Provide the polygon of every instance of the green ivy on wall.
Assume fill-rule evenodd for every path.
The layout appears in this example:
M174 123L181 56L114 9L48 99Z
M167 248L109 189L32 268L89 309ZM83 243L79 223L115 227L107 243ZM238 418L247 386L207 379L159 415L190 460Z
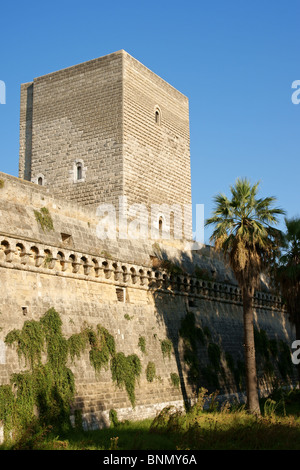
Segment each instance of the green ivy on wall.
M52 308L38 321L33 320L25 322L22 329L9 332L5 339L5 343L10 346L15 346L19 359L23 359L29 370L11 375L10 385L0 386L0 419L4 424L5 439L13 429L15 433L36 421L36 409L39 422L43 425L51 425L60 430L64 430L70 427L70 407L74 399L75 391L75 384L73 372L66 365L69 357L74 363L88 347L90 363L98 375L103 368L106 370L110 367L112 378L118 387L125 388L132 406L135 406L135 389L136 381L141 372L141 363L139 357L133 354L126 357L123 352L116 352L114 337L103 327L99 325L94 329L89 326L85 326L80 333L75 334L66 339L62 333L62 321L56 310Z
M53 231L54 227L52 219L50 213L48 209L44 207L43 207L39 210L41 211L35 210L34 209L34 214L37 221L40 225L43 231Z
M173 347L171 340L167 339L165 339L161 341L161 350L164 358L167 357L170 359L171 358L171 354Z
M119 388L125 388L127 392L130 401L133 407L135 406L135 391L136 379L140 376L141 372L141 363L139 357L135 354L130 355L126 357L123 352L119 352L113 356L111 362L111 366L112 378L116 383Z
M156 368L154 363L150 361L147 365L146 370L146 377L148 382L153 382L156 376Z
M140 336L139 338L138 345L142 353L146 354L146 341L144 336Z

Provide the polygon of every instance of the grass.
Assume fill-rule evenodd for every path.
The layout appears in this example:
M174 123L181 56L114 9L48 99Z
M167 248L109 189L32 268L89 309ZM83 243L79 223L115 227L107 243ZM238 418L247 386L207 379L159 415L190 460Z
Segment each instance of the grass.
M156 418L133 422L118 422L113 426L103 430L83 432L74 430L65 435L57 436L50 427L37 430L29 430L17 442L0 446L1 449L77 450L205 450L300 450L300 390L294 390L288 393L276 392L267 399L261 400L262 417L258 417L248 414L243 406L231 407L226 403L221 409L215 409L213 400L211 409L203 410L204 394L199 395L197 404L192 407L187 413L181 413L171 407L164 408Z

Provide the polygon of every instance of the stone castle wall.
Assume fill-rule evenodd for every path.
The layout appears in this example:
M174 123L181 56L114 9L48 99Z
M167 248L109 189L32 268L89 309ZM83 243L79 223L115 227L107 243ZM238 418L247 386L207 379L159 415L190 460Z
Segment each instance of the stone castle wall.
M124 54L124 123L123 127L124 137L124 194L128 199L129 205L137 202L144 203L150 213L150 204L179 205L183 215L183 206L191 204L190 144L189 125L189 103L187 98L128 54ZM192 231L191 222L191 217L188 218L186 228L187 238L191 238ZM173 226L172 221L166 220L167 225ZM156 110L159 114L157 123L155 119ZM181 224L177 220L177 228Z
M62 318L64 336L79 333L84 324L95 326L100 323L114 336L117 350L127 355L135 353L141 358L142 373L136 388L136 405L133 409L125 391L118 389L112 381L110 371L103 371L98 378L89 362L87 353L70 365L76 380L76 408L81 409L86 427L94 428L108 424L109 409L116 408L119 418L135 419L155 415L156 411L167 405L183 406L184 400L193 400L195 388L189 377L189 367L184 357L183 341L179 334L181 323L188 313L194 313L197 326L209 330L212 342L218 344L224 354L221 361L226 375L221 380L220 393L230 395L238 392L233 376L224 359L226 353L230 353L236 362L243 359L243 327L241 293L236 284L221 281L226 272L217 261L212 263L218 270L214 281L202 280L187 273L172 275L168 270L153 268L154 253L152 244L124 241L104 243L95 236L96 217L92 210L84 210L70 202L64 202L52 196L48 189L0 173L0 234L1 238L0 267L1 296L0 303L0 384L8 383L12 373L26 369L25 364L19 362L15 349L5 345L4 340L9 330L22 328L25 320L38 319L53 306ZM255 299L255 323L258 328L265 330L268 336L291 344L295 333L289 323L280 298L266 293L257 293ZM53 222L53 230L42 229L34 213L43 207L47 208ZM202 368L209 364L207 345L199 345L198 356ZM147 381L145 370L150 360L156 367L156 379L151 383ZM173 348L170 358L163 356L161 342L167 338L171 340ZM180 387L176 389L170 378L170 373L176 373L180 378ZM146 354L138 347L139 337L145 337ZM117 296L117 288L124 288L124 301ZM203 377L201 384L208 386L207 379ZM267 385L263 379L259 385L263 388ZM199 254L199 262L206 256Z
M20 137L20 177L36 182L38 175L43 175L45 186L51 187L54 194L65 199L80 201L84 205L92 205L100 202L116 203L118 195L121 195L123 187L121 150L122 144L122 54L115 53L105 57L36 78L33 82L21 86ZM83 181L74 182L76 162L83 161Z
M187 98L123 50L112 54L36 78L32 82L21 85L20 138L20 177L36 183L41 176L44 185L50 188L54 195L89 206L96 206L102 203L112 203L118 211L118 196L126 196L130 205L134 203L144 204L150 213L150 204L178 204L183 215L183 206L191 204L190 145L189 132L189 107ZM82 179L76 181L76 167L78 163L82 163ZM187 237L191 237L191 215L186 225Z

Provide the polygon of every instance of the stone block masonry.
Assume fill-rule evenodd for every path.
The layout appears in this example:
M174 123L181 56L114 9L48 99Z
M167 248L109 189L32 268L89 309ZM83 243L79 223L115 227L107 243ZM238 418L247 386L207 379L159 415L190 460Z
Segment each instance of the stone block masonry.
M144 204L149 211L151 204L179 205L182 211L184 206L191 204L190 145L189 136L189 107L187 98L123 50L115 53L37 78L30 83L21 85L20 140L20 177L50 187L54 195L86 205L95 207L102 203L111 203L118 209L118 196L126 196L130 205L134 203ZM189 239L192 234L191 219L185 230Z
M2 186L0 192L1 211L0 226L1 241L0 266L1 297L0 301L1 343L0 384L9 383L11 374L26 369L25 364L19 361L15 349L4 344L4 338L13 329L21 329L26 320L39 320L49 308L54 307L61 317L65 338L81 331L84 325L95 327L99 324L105 327L114 337L117 352L121 351L126 355L137 354L141 360L142 372L136 387L136 404L133 408L125 391L115 386L109 370L96 374L90 363L87 351L69 365L75 375L76 389L75 409L81 409L85 427L94 429L108 424L109 409L116 409L120 420L153 416L166 405L181 407L194 400L196 387L190 376L190 364L186 359L186 345L180 333L183 319L192 314L198 327L208 335L204 343L199 343L195 356L199 362L200 383L213 391L209 374L213 372L208 353L208 344L217 344L221 351L220 362L224 370L218 374L221 395L236 396L240 391L225 358L230 353L236 364L243 361L243 328L241 295L237 285L214 281L206 281L185 273L174 275L166 270L153 268L149 254L153 252L151 247L128 247L125 243L105 246L93 236L95 217L93 211L85 210L70 202L66 203L52 196L48 189L1 173ZM294 332L288 321L280 298L266 293L258 292L255 299L255 317L256 327L265 331L270 338L292 343ZM34 213L47 206L54 228L43 231ZM155 364L155 379L151 382L147 381L146 369L150 361ZM179 389L172 383L171 374L178 374L180 381ZM170 356L163 351L162 343L171 342ZM260 385L262 393L268 384L263 374ZM61 238L61 232L71 236L72 243ZM145 352L138 345L141 337L145 340ZM123 289L124 297L118 297L117 289Z
M122 135L122 54L118 53L37 78L30 84L21 86L20 140L20 176L35 182L40 174L43 179L43 184L52 188L53 193L66 199L78 201L83 205L94 205L100 202L116 203L116 197L122 193L122 161L121 157ZM80 160L86 169L86 176L76 183L76 164ZM28 95L29 87L32 91Z
M107 330L116 349L109 350L112 362L123 357L140 372L133 394L117 386L113 368L95 370L89 350L70 358L67 366L74 374L76 391L72 420L80 410L86 430L109 425L109 410L116 409L119 420L152 417L165 406L181 407L194 402L198 387L205 387L211 392L219 390L219 398L240 397L244 392L243 316L241 294L232 272L212 247L203 247L197 251L187 249L193 231L190 217L181 240L173 240L172 233L183 228L182 223L175 215L179 206L182 214L191 203L189 115L189 99L123 50L115 53L37 78L21 86L19 179L0 172L0 385L9 384L12 374L27 371L28 365L18 355L15 347L4 341L12 330L21 330L26 321L38 321L54 307L62 323L62 334L67 339L84 331L94 331L99 325ZM280 297L270 293L262 283L262 291L256 292L254 300L256 334L264 346L258 349L257 360L260 392L266 394L274 377L284 377L285 382L293 383L294 371L289 355L295 335ZM119 197L126 198L129 207L137 203L144 206L149 215L153 205L168 205L169 214L157 213L157 224L162 230L171 229L171 240L131 239L101 239L96 235L99 218L95 209L101 204L112 204L118 213Z

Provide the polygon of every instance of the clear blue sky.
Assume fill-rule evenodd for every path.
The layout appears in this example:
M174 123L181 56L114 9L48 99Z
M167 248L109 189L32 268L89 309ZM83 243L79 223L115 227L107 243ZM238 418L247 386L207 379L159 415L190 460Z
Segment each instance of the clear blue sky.
M229 193L229 187L239 177L248 177L252 182L261 181L261 196L275 195L289 217L300 215L299 204L299 182L300 106L292 103L292 82L300 79L299 47L300 43L300 1L267 0L163 1L63 1L1 2L1 47L0 79L6 83L6 105L0 105L0 171L18 176L20 84L41 75L123 49L189 97L190 107L192 186L193 204L205 204L205 217L210 216L213 208L212 197L219 192ZM205 238L206 243L211 233L206 229Z

